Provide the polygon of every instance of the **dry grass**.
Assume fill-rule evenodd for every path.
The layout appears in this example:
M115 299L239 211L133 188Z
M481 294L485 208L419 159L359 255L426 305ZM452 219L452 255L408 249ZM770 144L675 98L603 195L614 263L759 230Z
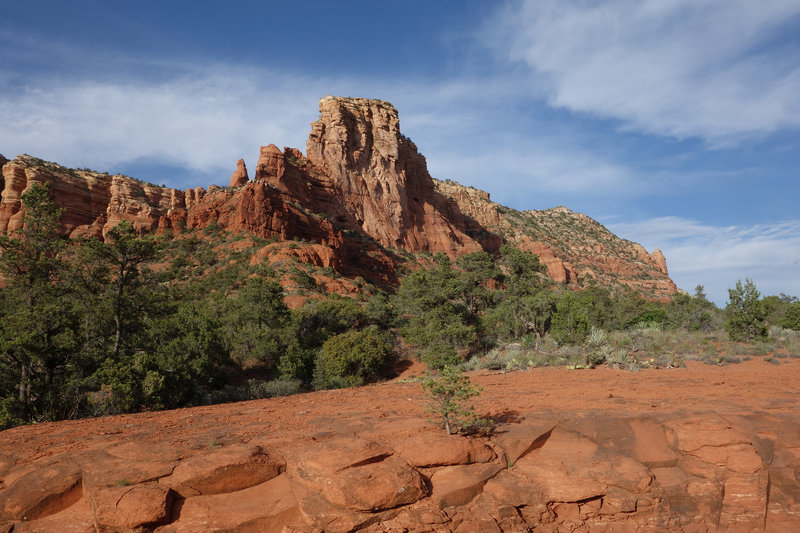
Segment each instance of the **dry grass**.
M485 369L504 372L515 371L547 366L562 366L570 368L590 368L603 363L614 369L635 371L644 368L673 368L685 366L686 361L696 361L723 366L758 357L774 364L780 364L780 359L790 357L800 357L800 332L776 327L770 329L770 338L751 343L731 342L724 331L700 332L691 332L684 330L666 330L642 325L631 330L608 332L593 328L583 346L559 346L549 337L537 340L534 347L514 343L492 350L483 357L474 357L464 366L468 369Z

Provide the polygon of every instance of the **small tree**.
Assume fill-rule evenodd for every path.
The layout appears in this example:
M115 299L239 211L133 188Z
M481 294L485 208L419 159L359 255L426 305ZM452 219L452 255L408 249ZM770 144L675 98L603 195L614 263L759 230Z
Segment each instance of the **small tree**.
M760 294L753 281L747 278L744 284L738 280L734 289L729 289L729 301L726 307L727 318L725 324L725 328L732 340L751 340L767 338L766 310L760 298Z
M445 366L436 375L428 372L422 382L422 387L429 402L428 411L441 420L448 435L480 427L490 421L483 420L477 417L473 406L467 406L464 402L470 398L479 396L482 392L482 388L471 384L470 379L452 366Z

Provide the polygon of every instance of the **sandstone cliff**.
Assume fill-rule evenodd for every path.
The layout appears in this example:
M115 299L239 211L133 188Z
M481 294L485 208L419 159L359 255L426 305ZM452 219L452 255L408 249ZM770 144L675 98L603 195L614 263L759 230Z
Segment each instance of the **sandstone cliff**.
M518 211L492 202L488 193L450 181L437 181L437 190L457 203L462 212L479 223L490 232L501 235L507 241L538 255L553 280L567 284L583 283L594 280L602 284L622 283L652 298L668 298L678 290L674 283L669 277L665 257L659 249L650 254L639 244L617 237L603 226L586 215L572 212L566 206L538 211Z
M207 227L212 222L230 231L251 233L263 238L306 240L325 248L326 264L343 273L362 276L373 281L392 283L399 258L394 251L444 253L452 257L483 249L495 254L504 240L539 255L554 280L573 285L593 279L602 284L623 283L652 298L667 298L677 290L667 273L666 261L659 250L651 256L639 245L618 238L590 218L562 208L520 212L492 203L487 193L450 182L434 181L428 173L426 162L413 143L400 132L398 112L389 102L328 96L320 100L320 119L312 124L305 157L298 149L262 146L252 182L242 159L238 161L228 188L212 187L183 190L160 187L125 176L71 169L25 155L6 163L3 157L0 210L0 233L14 232L21 224L21 194L33 183L48 183L57 205L65 208L64 231L71 236L101 237L122 220L128 220L142 233Z

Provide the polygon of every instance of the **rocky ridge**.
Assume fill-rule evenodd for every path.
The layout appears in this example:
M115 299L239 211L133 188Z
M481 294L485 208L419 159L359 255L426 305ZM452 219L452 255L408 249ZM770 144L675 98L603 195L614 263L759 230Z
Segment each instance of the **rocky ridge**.
M452 257L479 250L497 253L504 239L539 255L553 280L572 285L593 278L602 283L624 283L654 298L667 298L677 290L667 273L665 260L658 250L651 256L640 246L618 238L589 218L561 208L544 211L519 212L491 203L487 193L430 178L425 160L413 142L400 133L397 109L385 101L327 96L320 100L320 119L313 123L306 149L307 156L295 148L261 147L254 178L250 180L243 160L239 160L227 188L213 186L183 190L161 187L124 176L72 169L25 155L2 161L0 233L12 233L21 226L21 194L33 183L49 183L56 204L66 209L62 224L67 235L103 238L111 227L126 219L141 233L201 229L213 223L227 230L282 240L306 240L327 249L325 264L346 275L360 275L375 282L392 283L400 259L396 251L445 253Z
M482 227L525 250L537 254L548 270L549 276L556 281L567 284L594 280L601 284L622 283L650 297L658 298L676 293L677 288L669 276L664 255L658 248L651 255L639 244L618 237L586 215L574 212L562 206L544 210L517 211L491 201L489 193L451 181L433 180L437 190L454 201L465 215L478 222Z

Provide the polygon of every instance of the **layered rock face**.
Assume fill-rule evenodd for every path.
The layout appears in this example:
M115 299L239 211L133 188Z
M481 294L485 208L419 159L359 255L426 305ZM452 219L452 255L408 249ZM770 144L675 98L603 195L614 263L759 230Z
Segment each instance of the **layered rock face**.
M447 201L436 193L424 159L412 142L400 133L398 113L392 105L384 101L359 98L354 99L328 96L320 101L320 119L313 124L307 145L308 162L320 172L304 177L302 173L286 174L286 166L274 148L262 149L259 165L265 172L257 175L257 179L275 179L290 193L307 200L342 226L362 231L384 246L416 251L443 252L453 256L482 249L481 245L465 233L466 226L459 212L448 211ZM304 191L297 179L310 180L311 189ZM289 153L289 157L299 162L301 154Z
M435 181L437 190L454 201L462 212L492 233L504 235L505 239L522 249L537 254L553 280L572 285L580 280L593 279L602 284L619 283L626 285L651 298L668 299L678 290L669 277L665 257L657 248L651 255L639 244L619 238L588 216L560 207L539 211L517 211L492 202L488 193L450 181Z
M0 210L0 233L12 233L21 226L21 194L33 183L48 183L56 204L64 208L63 229L70 236L102 237L121 220L129 220L141 233L185 228L202 228L213 221L226 230L248 232L268 238L309 240L330 250L328 263L344 273L358 263L357 274L373 280L391 281L396 264L390 249L397 248L412 252L444 252L452 258L481 249L496 255L504 239L538 255L553 279L569 285L591 277L602 283L624 283L652 298L669 298L677 289L667 274L666 261L659 250L650 255L640 245L619 239L588 217L560 208L543 211L518 212L492 203L487 193L453 183L434 181L428 173L425 159L411 141L400 133L397 109L385 101L327 96L319 101L320 119L313 123L307 145L307 158L298 149L262 146L252 182L243 160L239 160L226 190L215 186L182 190L160 187L125 176L70 169L28 156L20 156L8 163L3 157Z

